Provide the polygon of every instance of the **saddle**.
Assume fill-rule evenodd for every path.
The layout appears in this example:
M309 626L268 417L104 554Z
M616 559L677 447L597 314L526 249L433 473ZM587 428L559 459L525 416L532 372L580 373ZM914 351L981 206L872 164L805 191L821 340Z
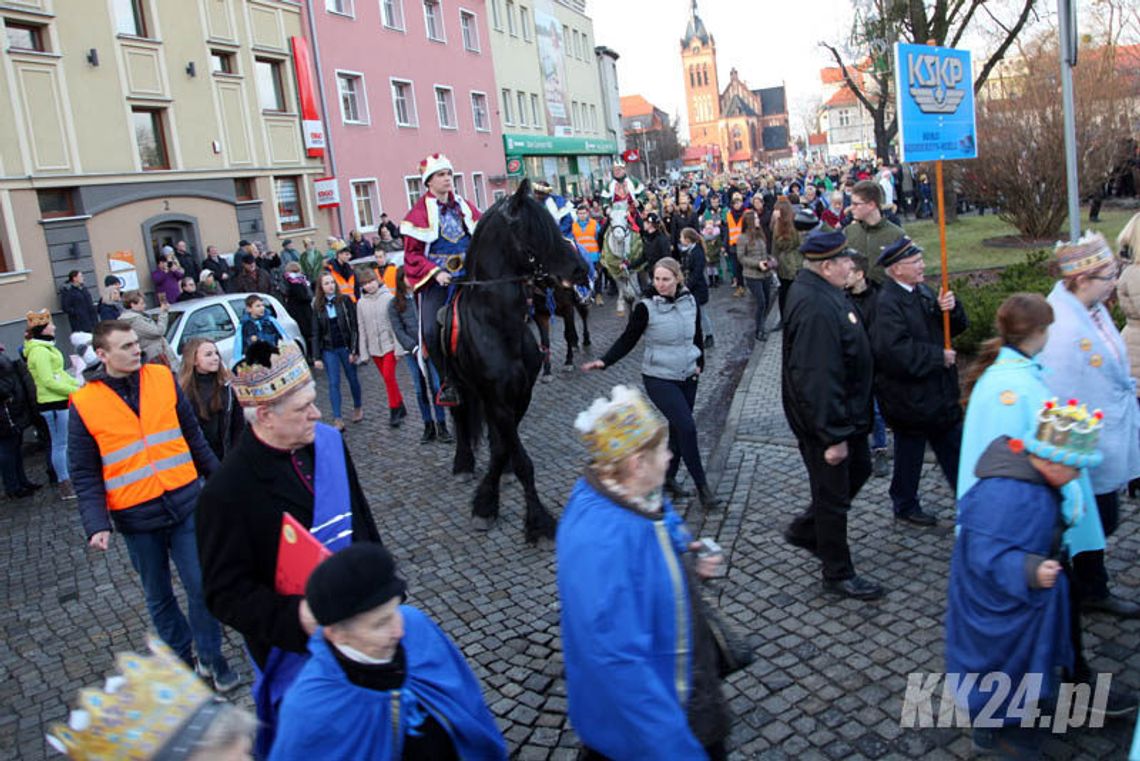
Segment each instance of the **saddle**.
M437 324L440 326L441 348L445 355L454 356L457 351L460 329L460 319L458 306L463 290L458 288L453 296L438 311L436 315Z

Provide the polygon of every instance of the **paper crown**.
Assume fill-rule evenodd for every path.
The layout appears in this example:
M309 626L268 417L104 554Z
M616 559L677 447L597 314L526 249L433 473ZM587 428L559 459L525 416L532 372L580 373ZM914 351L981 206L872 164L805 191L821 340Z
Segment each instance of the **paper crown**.
M453 166L449 160L444 154L438 153L434 153L420 161L419 168L422 180L425 182L435 173L442 170L453 170Z
M535 193L551 194L553 192L553 188L547 181L540 179L531 182L531 187Z
M1067 278L1098 269L1115 261L1115 257L1106 239L1099 233L1089 231L1076 242L1060 242L1056 244L1054 252L1062 277Z
M47 325L51 323L52 319L50 311L45 308L35 312L30 311L26 313L27 328L34 328Z
M57 723L51 726L47 740L52 747L73 759L116 759L127 761L160 758L173 760L188 758L195 750L195 743L225 704L216 700L210 689L162 642L152 637L147 644L153 656L147 657L132 653L121 653L116 656L118 675L108 678L102 690L86 689L80 691L78 705L71 713L67 724Z
M591 461L597 463L615 463L642 448L667 422L644 398L636 389L622 385L613 387L610 400L603 397L595 400L588 409L578 415L574 424L586 445L591 457Z
M626 164L623 160L619 159L615 159L612 164L612 168L625 168Z
M292 343L284 343L278 347L273 347L265 342L254 342L246 353L245 357L234 368L232 386L240 404L245 407L254 407L274 402L311 381L311 375L304 356Z
M1062 406L1054 399L1045 402L1038 414L1036 429L1024 438L1024 448L1037 457L1077 468L1094 467L1102 462L1103 456L1097 448L1100 435L1103 429L1103 414L1100 410L1088 411L1086 406L1071 398Z

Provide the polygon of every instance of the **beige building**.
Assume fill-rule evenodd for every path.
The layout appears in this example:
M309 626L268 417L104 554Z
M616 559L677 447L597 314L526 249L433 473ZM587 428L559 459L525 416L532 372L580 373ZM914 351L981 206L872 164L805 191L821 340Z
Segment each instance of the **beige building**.
M585 14L584 0L490 0L491 43L507 170L514 182L525 176L547 179L561 194L571 196L583 192L607 173L613 156L618 150L619 125L610 124L602 88L602 58L613 51L595 51L592 19Z
M113 266L130 281L133 272L143 291L152 291L150 272L160 246L183 240L201 257L209 244L226 253L234 251L239 239L260 240L277 250L282 239L313 236L322 246L328 224L315 206L312 180L322 175L322 158L306 158L290 38L303 36L303 5L286 0L0 0L0 14L6 33L0 97L9 116L0 123L0 337L11 345L27 310L47 306L58 312L57 290L70 270L82 270L93 296Z

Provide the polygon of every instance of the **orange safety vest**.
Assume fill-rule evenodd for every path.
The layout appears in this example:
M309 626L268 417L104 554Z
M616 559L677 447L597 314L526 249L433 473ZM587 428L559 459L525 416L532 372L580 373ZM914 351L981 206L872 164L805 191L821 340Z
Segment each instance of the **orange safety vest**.
M382 282L389 292L395 295L397 283L396 280L396 273L398 268L393 265L389 264L384 268Z
M103 382L93 381L71 395L71 404L96 442L101 455L107 508L111 510L124 510L158 498L164 493L191 484L198 476L188 444L183 436L177 412L177 393L173 375L167 366L144 363L139 372L139 415L135 413L120 396Z
M355 274L346 279L331 265L326 265L326 269L332 276L337 285L339 293L349 298L355 303L357 299L355 292Z
M577 220L573 221L572 230L577 243L588 253L596 253L599 251L596 234L597 234L597 221L592 218L588 220L585 229L581 228Z
M742 209L739 217L734 222L734 216L730 210L726 215L726 219L728 227L728 245L735 245L742 233L744 210Z

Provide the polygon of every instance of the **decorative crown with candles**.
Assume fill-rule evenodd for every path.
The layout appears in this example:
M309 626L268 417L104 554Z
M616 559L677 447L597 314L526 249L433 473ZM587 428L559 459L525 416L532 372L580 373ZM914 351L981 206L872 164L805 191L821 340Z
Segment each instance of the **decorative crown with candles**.
M1104 457L1097 447L1103 427L1104 416L1100 409L1089 412L1086 405L1082 404L1076 399L1070 399L1063 406L1053 399L1045 402L1038 414L1036 429L1033 434L1025 439L1025 449L1037 457L1077 468L1096 467Z

